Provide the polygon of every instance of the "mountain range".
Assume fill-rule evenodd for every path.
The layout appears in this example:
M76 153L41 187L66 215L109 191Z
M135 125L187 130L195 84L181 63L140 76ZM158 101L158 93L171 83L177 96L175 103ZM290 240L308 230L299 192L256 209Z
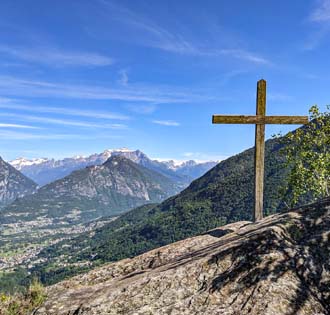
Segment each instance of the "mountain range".
M254 147L220 163L200 178L192 182L190 186L177 195L169 198L158 205L149 205L140 207L124 214L115 220L104 225L95 231L83 233L72 239L63 241L43 249L35 259L44 262L35 264L30 271L40 276L45 283L53 283L78 272L84 271L103 263L135 256L149 250L189 237L202 233L210 229L237 221L252 220L253 199L254 189L253 183L254 173ZM265 202L264 207L266 215L280 211L284 206L278 193L278 189L286 181L288 170L285 166L285 160L280 151L282 144L280 139L274 139L266 141L265 179Z
M120 155L114 155L101 165L89 166L83 169L74 171L69 175L42 187L33 194L17 199L1 211L0 223L16 223L20 221L30 222L45 219L48 226L70 225L88 222L103 216L114 216L143 204L159 202L179 192L180 188L175 182L159 173L138 164Z
M151 160L146 154L139 150L132 150L125 148L119 149L109 149L99 154L94 154L86 157L82 156L77 156L70 158L66 158L59 160L45 158L33 159L19 158L8 162L18 170L41 186L49 183L69 175L72 171L84 168L88 166L96 165L100 165L113 156L119 155L131 160L136 163L159 173L167 177L181 185L182 188L186 187L191 181L199 177L218 163L215 161L203 162L199 163L194 160L178 163L172 160L166 161Z
M120 214L141 205L158 203L180 191L190 183L193 177L206 171L210 167L216 162L200 163L192 161L181 163L170 161L161 162L149 159L144 153L138 150L119 149L105 151L101 155L97 154L88 158L78 157L57 161L44 159L34 160L17 160L13 163L17 169L3 161L0 170L0 179L4 177L2 189L0 193L4 200L0 215L0 269L7 270L3 275L5 279L0 275L0 286L15 287L10 285L15 277L7 278L7 271L24 264L29 268L33 267L33 260L43 248L50 246L84 232L90 231L112 221ZM29 176L38 178L61 178L40 187L16 169L25 170ZM191 170L192 175L187 174L187 170Z
M165 200L159 204L150 204L139 207L121 215L113 220L92 231L83 231L77 236L47 245L43 245L41 249L37 254L22 262L23 270L41 278L44 283L51 284L70 276L90 269L104 263L135 256L147 251L185 238L194 236L216 227L238 221L251 220L254 201L254 147L221 162L201 177L192 182L189 186L178 194ZM291 145L279 138L268 140L265 145L265 172L264 211L266 215L281 211L285 206L279 193L279 188L286 183L289 170L286 166L285 158L281 152L283 145ZM6 230L3 234L12 235L12 231ZM11 279L15 279L16 275L11 275ZM30 236L24 234L25 240ZM4 281L8 281L7 277Z

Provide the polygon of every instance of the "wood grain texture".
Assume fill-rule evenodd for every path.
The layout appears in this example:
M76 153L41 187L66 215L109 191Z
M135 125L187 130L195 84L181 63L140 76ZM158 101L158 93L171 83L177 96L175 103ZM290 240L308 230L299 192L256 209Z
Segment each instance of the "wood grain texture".
M308 116L260 116L234 115L213 115L212 119L212 123L217 124L308 124Z
M256 221L263 219L263 202L264 180L264 169L265 135L265 124L257 124L255 128L255 203L253 219ZM263 80L258 81L257 89L256 112L257 117L261 118L265 118L266 108L266 82L267 81Z

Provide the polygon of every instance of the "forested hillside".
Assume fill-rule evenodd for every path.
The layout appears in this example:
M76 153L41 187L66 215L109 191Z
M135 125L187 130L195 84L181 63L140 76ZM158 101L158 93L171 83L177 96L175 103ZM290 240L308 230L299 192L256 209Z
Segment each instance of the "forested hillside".
M39 275L44 282L51 283L58 281L64 277L89 268L104 262L113 261L127 257L131 257L151 249L188 237L199 234L218 226L241 220L251 220L253 207L254 149L249 149L220 163L201 178L193 182L186 190L156 206L143 207L133 210L91 234L83 234L75 239L57 244L42 251L39 257L47 261L36 266L32 271ZM265 210L267 214L279 211L283 207L277 191L286 178L287 170L284 166L284 160L279 151L281 145L279 139L266 141L265 180Z

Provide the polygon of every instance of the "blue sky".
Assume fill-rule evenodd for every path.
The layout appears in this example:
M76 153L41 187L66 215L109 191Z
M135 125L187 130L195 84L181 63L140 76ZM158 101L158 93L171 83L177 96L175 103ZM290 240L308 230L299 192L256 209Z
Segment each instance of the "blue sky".
M240 0L227 1L209 0L200 1L144 0L135 1L89 0L72 1L62 0L1 0L0 8L0 155L8 160L21 156L30 157L62 157L100 152L107 148L128 147L134 149L138 148L154 158L195 159L222 159L254 145L254 126L211 125L211 114L254 114L256 81L265 78L268 85L267 113L275 115L306 115L310 106L316 103L322 108L330 102L330 0L252 1ZM267 130L267 137L280 131L285 132L294 127L270 126Z

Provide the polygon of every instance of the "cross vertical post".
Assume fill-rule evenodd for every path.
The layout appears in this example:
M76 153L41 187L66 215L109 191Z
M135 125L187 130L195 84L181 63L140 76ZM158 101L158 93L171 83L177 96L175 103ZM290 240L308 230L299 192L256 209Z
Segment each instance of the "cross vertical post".
M263 201L264 179L264 170L265 148L265 124L256 124L255 129L255 188L255 198L253 218L255 222L263 218ZM260 80L257 84L256 113L257 117L264 118L266 113L266 80Z
M266 116L266 81L262 79L257 82L256 114L255 116L245 115L212 115L212 123L217 124L255 124L255 160L254 164L255 168L255 183L254 188L255 196L254 209L252 217L255 222L263 218L263 202L264 180L265 141L265 124L308 124L308 116Z

